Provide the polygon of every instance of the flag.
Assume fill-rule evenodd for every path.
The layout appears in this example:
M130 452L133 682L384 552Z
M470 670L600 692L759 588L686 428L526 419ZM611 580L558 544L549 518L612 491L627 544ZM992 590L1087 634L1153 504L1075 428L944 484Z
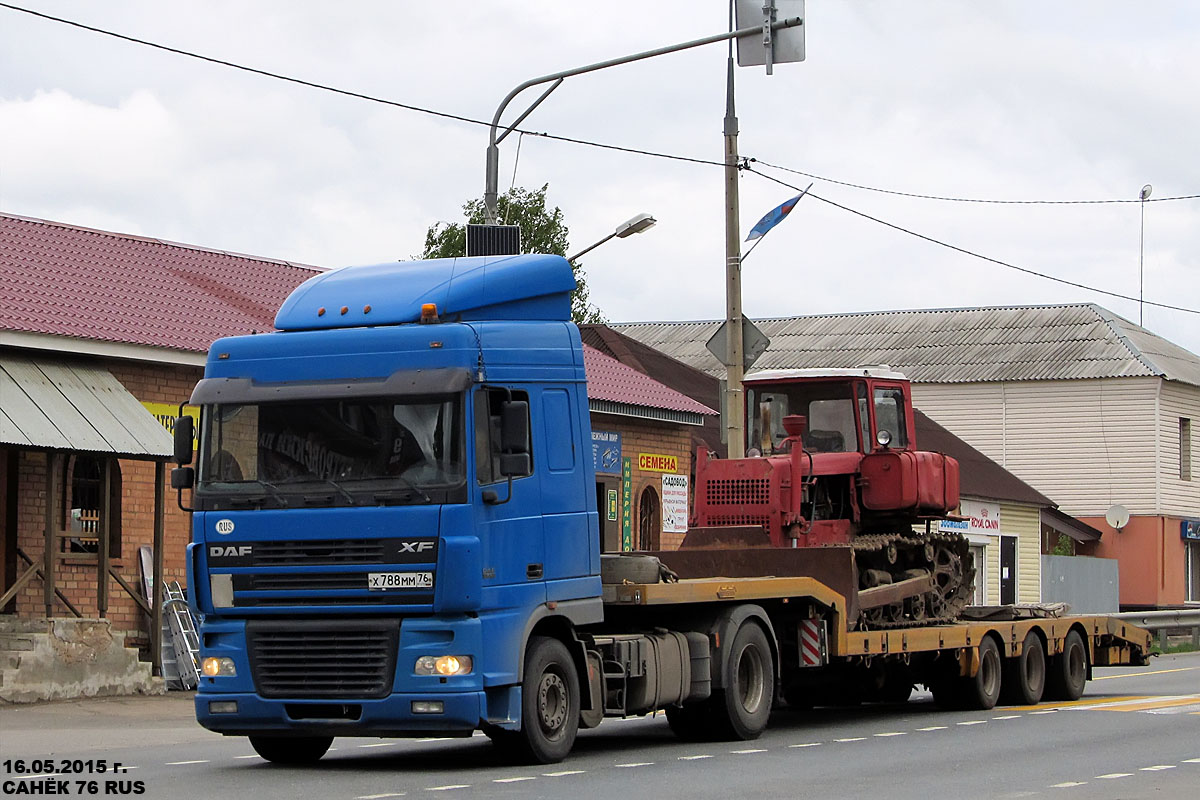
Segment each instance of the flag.
M751 230L745 241L750 241L761 238L772 228L784 219L791 211L812 185L807 188L798 195L786 201L766 214Z

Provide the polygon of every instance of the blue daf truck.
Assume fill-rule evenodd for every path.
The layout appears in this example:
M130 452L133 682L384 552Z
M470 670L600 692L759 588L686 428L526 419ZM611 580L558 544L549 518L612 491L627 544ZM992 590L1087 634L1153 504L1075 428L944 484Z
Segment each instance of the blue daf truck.
M601 555L582 341L569 313L573 271L561 256L519 255L394 263L326 271L298 287L278 310L275 332L216 340L190 402L202 408L195 467L191 418L180 415L172 486L190 490L193 532L187 555L188 585L199 628L203 672L195 700L198 722L217 733L246 737L264 759L286 765L319 760L336 736L468 736L480 729L515 760L549 763L566 757L580 728L596 727L603 719L665 710L670 727L683 738L754 738L764 730L776 696L804 706L818 696L907 697L915 683L927 683L952 705L995 705L1002 675L1018 682L1031 703L1046 693L1078 697L1093 664L1136 662L1150 646L1148 633L1101 618L1001 621L875 632L855 629L868 593L862 592L851 548L724 550L703 547L667 554Z

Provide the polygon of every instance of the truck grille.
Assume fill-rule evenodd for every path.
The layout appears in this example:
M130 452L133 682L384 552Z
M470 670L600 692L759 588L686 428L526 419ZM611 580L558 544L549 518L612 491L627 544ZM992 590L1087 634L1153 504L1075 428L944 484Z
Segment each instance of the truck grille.
M334 622L319 621L249 621L246 630L252 676L259 695L268 698L310 699L368 699L385 697L390 693L395 672L399 634L399 620L358 620Z
M323 541L254 542L253 565L258 566L301 566L351 563L360 564L376 564L384 561L385 545L384 540L329 540Z

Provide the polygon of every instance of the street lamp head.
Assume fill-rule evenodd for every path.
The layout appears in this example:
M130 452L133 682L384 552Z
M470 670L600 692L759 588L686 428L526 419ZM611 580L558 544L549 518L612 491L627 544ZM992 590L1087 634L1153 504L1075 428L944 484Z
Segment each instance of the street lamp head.
M1152 191L1152 186L1149 184L1145 184L1142 188L1140 192L1140 200L1145 201L1149 199L1151 195Z
M651 215L647 213L641 213L621 224L615 229L614 235L618 238L624 238L634 234L642 232L652 227L656 224L656 219Z

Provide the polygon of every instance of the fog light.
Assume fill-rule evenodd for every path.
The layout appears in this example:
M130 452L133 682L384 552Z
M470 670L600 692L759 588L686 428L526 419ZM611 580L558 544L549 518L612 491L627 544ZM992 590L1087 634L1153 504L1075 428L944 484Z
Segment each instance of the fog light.
M226 714L237 713L238 706L236 701L209 701L209 712L212 714Z
M423 656L417 659L413 670L418 675L438 675L445 676L471 674L473 667L473 660L471 656L461 655L447 655L443 656Z
M202 663L202 671L204 675L209 677L226 676L236 676L236 669L233 659L226 657L206 657Z
M412 701L411 706L411 710L413 714L442 714L444 710L444 703L441 701Z

